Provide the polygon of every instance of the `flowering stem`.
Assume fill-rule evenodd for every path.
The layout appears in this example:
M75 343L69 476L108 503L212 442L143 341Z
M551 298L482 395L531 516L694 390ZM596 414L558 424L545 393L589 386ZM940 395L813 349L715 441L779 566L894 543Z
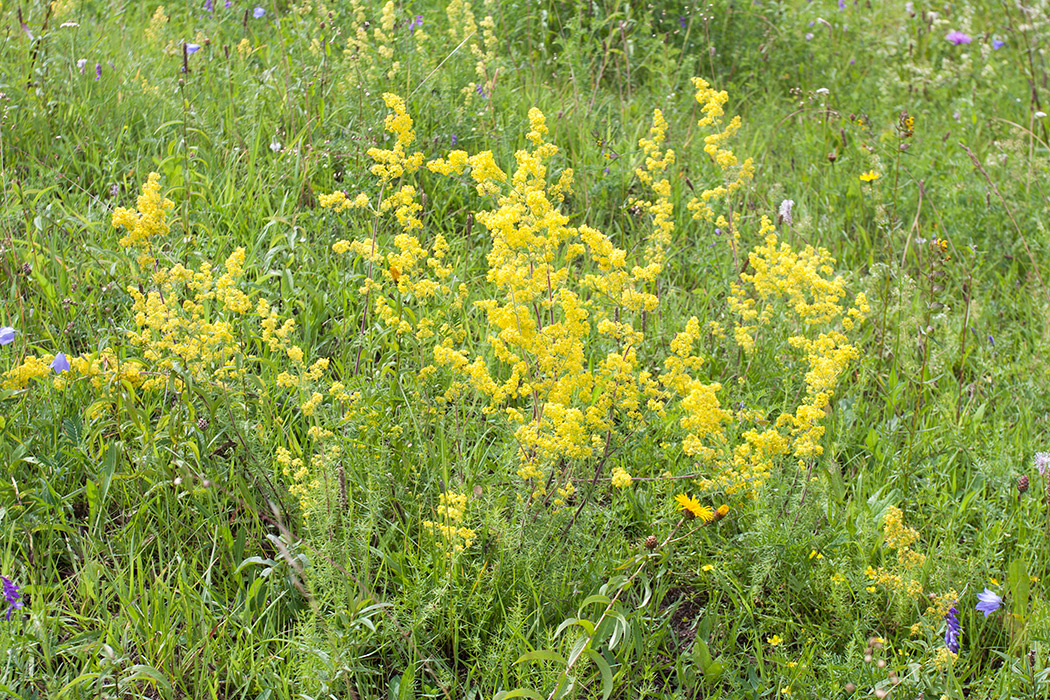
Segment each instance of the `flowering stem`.
M372 288L371 284L372 280L373 262L375 254L379 216L385 190L385 183L381 189L374 215L371 245L366 278L366 294L364 306L362 312L362 318L359 333L359 340L360 344L356 355L354 367L354 375L359 374L360 362L361 355L364 347L363 337L367 321L370 298Z

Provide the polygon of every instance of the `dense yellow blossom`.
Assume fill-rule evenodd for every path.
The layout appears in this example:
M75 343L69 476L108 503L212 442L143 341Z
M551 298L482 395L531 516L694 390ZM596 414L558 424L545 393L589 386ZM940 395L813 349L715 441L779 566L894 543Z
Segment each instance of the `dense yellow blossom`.
M467 549L472 545L475 535L474 531L461 525L465 515L467 500L467 496L453 491L447 491L439 495L439 505L436 510L442 521L423 520L422 525L433 534L441 536L449 554L461 552Z

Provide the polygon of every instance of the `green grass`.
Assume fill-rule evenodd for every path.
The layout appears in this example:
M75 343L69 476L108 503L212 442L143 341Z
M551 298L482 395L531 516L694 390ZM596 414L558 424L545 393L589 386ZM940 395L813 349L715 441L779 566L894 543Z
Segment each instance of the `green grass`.
M1047 65L1040 51L1050 11L988 1L895 3L718 2L690 9L671 3L477 3L477 21L491 13L495 27L482 75L462 34L451 38L445 6L424 2L395 4L390 58L375 51L383 5L273 3L204 10L198 2L165 5L167 21L147 34L157 4L81 0L50 12L42 1L0 9L6 39L0 45L0 324L18 332L0 351L0 373L38 355L110 353L108 370L137 359L161 382L150 392L129 381L76 379L60 390L46 377L0 393L0 573L20 586L25 607L0 622L0 695L21 698L489 698L518 689L527 697L703 698L873 697L900 681L890 697L1050 698L1049 510L1033 455L1048 449L1050 316ZM754 498L698 486L713 464L683 454L679 408L633 422L621 416L594 457L547 464L577 487L564 509L529 496L510 420L469 387L443 400L455 375L445 368L421 380L436 342L391 331L357 289L390 272L331 249L336 240L377 237L388 249L399 230L391 218L321 209L318 196L337 190L380 194L368 149L392 147L383 129L385 91L403 96L425 158L489 150L509 173L535 105L548 117L554 176L571 166L576 183L561 208L573 226L592 225L640 261L649 224L629 200L651 196L635 176L654 108L663 110L677 162L669 173L676 230L658 286L658 311L624 318L646 334L638 366L657 374L691 315L701 320L699 380L720 383L723 408L790 414L804 395L805 358L785 342L798 329L782 309L747 355L733 341L729 294L758 238L759 219L793 199L793 221L777 223L781 240L829 249L851 301L864 291L872 311L850 338L860 353L841 378L826 416L822 455L805 462L783 456ZM154 250L160 266L221 267L236 247L246 249L241 291L296 322L290 342L330 363L316 383L281 389L277 377L293 363L265 342L257 315L232 316L208 299L204 317L230 320L237 378L224 383L187 361L161 369L134 344L133 294L158 287L110 224L115 207L131 207L151 171L174 206ZM427 302L406 294L397 307L414 321L429 317L499 374L486 315L469 302L499 296L487 275L491 236L473 215L492 207L463 179L406 175L423 194L421 244L448 239L451 293ZM729 147L756 163L756 178L734 199L737 251L685 204L721 179L706 153L691 77L728 91L727 113L743 120ZM900 507L926 560L909 574L923 589L918 597L873 584L865 570L899 566L882 530L888 506ZM439 494L466 493L471 545L455 555L423 521L440 521ZM935 666L945 622L926 608L949 590L957 591L962 651L948 667ZM683 492L731 512L704 529L681 523L672 499ZM301 405L336 380L361 396L345 410L329 397L313 416ZM303 486L278 463L279 447L304 458L317 483ZM330 430L340 453L322 464L313 453L312 425ZM1004 596L1003 608L986 618L974 608L985 586ZM592 367L616 344L593 334L586 342ZM362 55L346 44L365 20L370 34ZM609 485L615 466L636 478L625 490ZM973 43L953 46L948 31L967 31ZM901 135L903 111L914 118L914 136ZM748 426L727 426L730 448ZM526 396L498 406L532 410ZM728 340L708 331L711 320L727 328ZM470 301L452 305L461 283Z

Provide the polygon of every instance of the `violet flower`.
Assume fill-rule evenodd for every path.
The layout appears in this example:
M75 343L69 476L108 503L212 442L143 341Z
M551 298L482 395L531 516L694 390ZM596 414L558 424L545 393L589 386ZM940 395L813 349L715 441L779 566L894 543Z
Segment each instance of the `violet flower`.
M955 654L959 654L960 644L959 640L961 635L960 624L958 620L958 611L953 605L945 615L946 628L945 635L945 643L949 650Z
M0 346L9 344L14 341L16 333L15 329L12 327L0 327Z
M256 7L253 12L253 17L257 19L264 17L266 13L262 7Z
M24 604L20 599L21 597L19 587L11 580L4 576L0 576L4 595L9 607L6 613L5 619L9 621L13 611L24 608Z
M70 370L70 365L64 352L58 352L55 356L49 367L59 374Z
M971 43L972 39L968 34L957 30L953 30L946 35L946 39L952 44L957 45L967 44Z
M979 601L976 606L976 610L983 612L986 618L992 613L999 609L1002 603L1002 598L990 590L986 587L983 592L977 594Z

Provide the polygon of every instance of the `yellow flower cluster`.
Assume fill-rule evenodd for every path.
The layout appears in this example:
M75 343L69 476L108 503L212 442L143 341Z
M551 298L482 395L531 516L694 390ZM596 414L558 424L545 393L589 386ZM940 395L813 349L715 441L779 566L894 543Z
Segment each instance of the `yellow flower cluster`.
M707 384L692 377L689 372L700 368L703 362L702 358L693 354L693 348L700 336L700 327L698 317L692 317L687 323L686 328L671 341L671 354L665 361L666 372L660 376L660 383L681 397L680 405L684 415L679 423L687 432L682 444L684 454L706 460L714 459L715 450L704 444L704 440L713 436L721 441L725 438L722 424L730 420L732 416L721 407L716 393L722 389L719 383Z
M422 312L414 314L405 312L404 301L411 298L417 305L435 300L436 296L450 294L451 290L444 282L453 272L444 262L450 246L441 234L435 236L428 252L418 238L424 226L418 216L423 206L418 201L416 186L403 182L394 193L380 202L374 213L376 217L383 217L392 212L399 231L390 243L378 241L378 226L373 227L372 239L339 240L331 248L337 254L353 253L369 262L369 277L358 292L369 300L379 318L398 335L414 333L420 341L434 336L435 319ZM423 153L406 151L416 139L412 121L400 96L388 93L382 97L392 111L385 119L385 128L396 137L393 149L369 149L368 154L375 162L371 170L382 186L418 171L423 161ZM370 207L371 199L362 192L351 199L342 191L318 196L321 207L340 212ZM373 267L379 267L381 283L372 276Z
M689 210L694 212L694 218L709 221L715 221L715 213L713 203L732 194L754 178L754 165L752 159L748 158L741 164L738 159L725 145L739 130L741 123L739 116L734 116L723 128L724 106L728 100L728 94L724 91L715 91L703 78L693 77L693 83L696 90L695 98L700 105L703 116L697 124L701 127L711 127L723 129L705 137L705 151L721 171L721 183L702 192L700 196L691 200L687 206ZM728 228L727 222L720 218L717 225Z
M628 488L632 483L632 477L626 470L619 466L613 468L611 480L612 487L621 488Z
M636 266L631 272L635 280L654 283L663 268L667 249L671 244L674 227L670 180L663 174L675 161L675 152L670 149L661 149L666 138L668 125L660 110L654 110L653 121L648 137L640 139L639 144L646 156L644 167L637 168L635 172L640 181L651 188L656 196L654 200L633 199L628 202L628 206L636 206L652 216L652 227L644 257L645 267ZM645 298L643 305L647 307L655 305L655 301Z
M137 331L129 331L127 337L130 343L141 348L144 358L156 372L163 373L146 382L145 389L164 387L168 373L185 371L204 381L220 380L241 375L244 368L237 368L234 358L241 354L240 346L235 337L233 318L251 311L251 304L246 294L237 286L243 274L244 248L238 248L226 259L223 273L217 276L207 262L196 272L179 264L172 268L160 268L152 275L157 288L143 293L137 285L129 285L126 290L132 298Z
M908 550L910 546L919 540L919 535L918 531L905 525L902 511L895 506L889 506L883 520L883 530L885 545L900 552Z
M329 194L320 194L318 197L318 203L323 208L329 208L339 213L358 208L368 208L370 204L370 198L364 193L359 193L353 200L349 199L343 191L336 191ZM344 251L335 251L338 252L346 252Z
M747 353L753 353L759 326L768 326L777 318L797 329L797 333L787 338L788 345L804 353L808 369L804 377L806 390L804 399L794 412L781 414L772 430L789 429L792 440L790 450L800 461L823 454L821 442L825 429L822 423L838 383L849 364L860 356L843 331L850 331L863 321L870 310L865 295L858 294L852 307L844 310L845 282L841 277L833 276L833 260L826 250L807 246L799 253L777 239L773 224L768 217L762 217L760 235L764 241L749 254L749 265L754 272L742 274L739 282L732 286L728 304L738 319L734 335L736 342ZM788 454L787 444L767 431L764 445L774 449L761 455L764 460L776 454Z
M464 41L468 43L471 55L476 59L475 68L476 82L472 82L461 89L467 105L479 94L479 88L483 91L490 90L494 76L490 76L490 67L495 62L497 41L494 20L492 14L495 10L495 0L485 0L484 6L488 14L479 23L476 19L471 2L467 0L451 0L445 9L448 22L448 35L454 45L458 45Z
M439 495L438 515L442 518L441 522L425 520L421 524L432 534L441 536L450 554L462 552L471 546L476 536L474 531L462 525L466 509L467 499L466 494L458 494L453 491L447 491Z
M164 27L168 21L168 19L163 5L159 5L152 16L148 27L145 31L145 37L149 42L154 43L160 39Z
M31 380L45 377L52 373L50 365L54 359L54 355L28 356L18 365L3 374L4 379L0 387L4 389L19 390L26 388Z
M370 148L366 154L377 163L371 167L371 172L379 178L382 184L416 171L423 163L423 154L419 152L409 154L405 151L415 141L415 133L413 129L413 121L407 113L403 99L392 93L384 93L383 100L392 111L385 119L384 124L386 130L395 136L395 143L393 149Z
M160 194L160 177L158 173L150 173L137 202L137 210L118 207L112 215L112 225L116 228L124 227L127 232L119 241L120 245L125 248L134 247L140 250L139 263L144 269L154 261L150 254L151 239L166 235L169 231L165 213L174 207L174 203ZM163 12L162 6L158 11Z
M629 313L655 309L657 298L638 289L645 276L634 278L627 270L626 254L601 232L584 224L575 228L558 206L571 187L572 171L566 168L554 183L548 175L549 163L559 149L545 139L549 129L542 111L531 108L526 139L532 147L515 152L516 168L508 178L489 151L472 156L460 150L426 164L431 171L450 176L462 175L468 168L480 196L495 196L496 209L477 212L476 219L491 235L488 278L498 292L497 298L478 300L474 305L486 313L489 326L488 349L506 373L494 376L488 360L479 354L472 359L447 335L434 350L435 362L465 377L470 387L489 398L489 412L501 412L515 424L521 464L519 477L539 483L548 467L561 460L584 460L594 455L618 427L617 415L626 419L622 429L642 424L645 409L662 409L660 385L648 372L639 370L636 348L644 341ZM605 338L615 349L591 357L595 337ZM671 216L669 202L653 209L665 230ZM657 148L665 128L659 118L651 148ZM573 273L578 266L586 271L580 276Z
M884 547L897 551L897 564L892 571L881 567L875 569L868 567L866 574L872 580L870 590L877 585L881 585L893 591L903 593L909 597L918 600L923 597L923 587L916 578L918 569L925 563L925 555L911 548L919 539L919 534L916 530L905 525L902 511L895 506L889 506L883 519ZM947 595L933 601L934 607L944 609L937 618L938 623L957 598L951 590Z

